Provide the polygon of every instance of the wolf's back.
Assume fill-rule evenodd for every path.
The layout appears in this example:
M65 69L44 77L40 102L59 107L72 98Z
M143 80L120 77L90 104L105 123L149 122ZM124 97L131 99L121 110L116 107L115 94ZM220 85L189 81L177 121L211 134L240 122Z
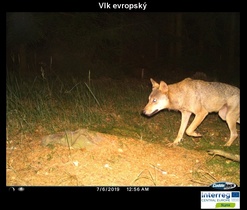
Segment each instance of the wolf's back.
M187 78L182 81L171 86L171 91L178 94L171 94L177 96L171 98L174 100L179 100L181 105L192 109L196 109L202 106L210 112L218 111L225 105L229 106L233 106L239 109L240 105L240 88L225 83L217 82L209 82L201 80L196 80L189 78Z
M185 83L181 86L185 87L186 85L188 89L192 88L195 92L200 93L200 95L206 96L208 97L213 96L217 96L221 97L226 98L233 96L236 96L240 98L240 90L239 88L225 83L217 82L209 82L201 80L194 80L190 78L187 78L181 82L182 83L180 84Z

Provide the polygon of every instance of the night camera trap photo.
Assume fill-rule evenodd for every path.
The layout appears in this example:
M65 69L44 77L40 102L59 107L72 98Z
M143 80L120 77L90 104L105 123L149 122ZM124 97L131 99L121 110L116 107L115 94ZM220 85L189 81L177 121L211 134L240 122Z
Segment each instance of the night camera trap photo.
M21 186L22 191L28 186L129 186L129 190L148 190L147 186L151 187L164 186L210 186L214 183L224 182L240 186L240 14L236 12L168 12L151 13L147 12L53 12L47 13L25 12L7 12L6 18L6 186ZM148 8L149 4L141 6ZM144 188L130 188L140 186Z

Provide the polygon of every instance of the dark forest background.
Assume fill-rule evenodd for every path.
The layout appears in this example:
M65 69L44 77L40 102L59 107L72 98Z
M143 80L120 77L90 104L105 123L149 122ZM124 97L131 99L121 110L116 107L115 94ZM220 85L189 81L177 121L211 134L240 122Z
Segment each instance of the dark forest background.
M57 75L87 77L90 72L92 78L108 77L118 79L125 77L134 77L141 78L150 76L164 78L178 75L189 76L196 72L203 72L216 80L232 83L238 85L240 74L240 13L228 12L149 12L108 12L81 12L76 13L50 12L42 13L15 12L6 14L6 62L7 72L15 72L22 75L35 75L43 72L47 75Z

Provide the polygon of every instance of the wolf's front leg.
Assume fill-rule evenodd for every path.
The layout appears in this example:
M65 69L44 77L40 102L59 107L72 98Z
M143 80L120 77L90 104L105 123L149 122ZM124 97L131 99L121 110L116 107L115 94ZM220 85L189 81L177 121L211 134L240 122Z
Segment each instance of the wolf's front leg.
M189 120L192 113L187 111L181 111L181 116L182 114L181 121L181 122L177 137L176 138L172 144L174 145L178 145L178 144L182 139L186 128Z

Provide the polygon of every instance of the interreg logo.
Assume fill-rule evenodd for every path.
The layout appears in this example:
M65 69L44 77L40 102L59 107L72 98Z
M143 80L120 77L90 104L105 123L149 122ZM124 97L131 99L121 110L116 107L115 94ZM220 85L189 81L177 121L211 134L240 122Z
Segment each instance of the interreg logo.
M237 186L236 184L229 182L216 182L211 185L209 186L212 188L218 190L228 190L236 188Z
M240 192L238 191L205 191L201 192L201 209L207 209L226 208L230 208L239 209L240 207Z
M213 192L205 192L201 194L201 198L207 200L217 200L215 199L222 201L222 200L226 201L230 201L229 200L231 197L231 192L226 192L222 193L221 191L221 193L215 192L211 191Z

